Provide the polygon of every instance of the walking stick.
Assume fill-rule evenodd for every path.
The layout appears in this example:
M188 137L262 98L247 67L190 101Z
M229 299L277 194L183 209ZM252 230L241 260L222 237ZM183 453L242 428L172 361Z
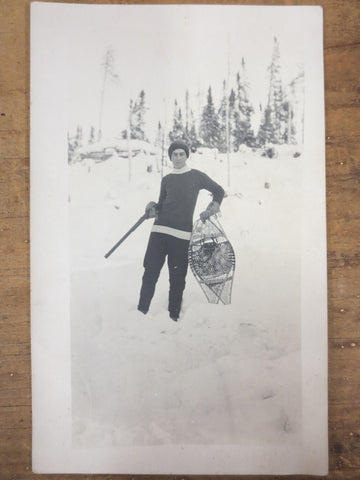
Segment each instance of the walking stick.
M126 238L148 218L149 218L147 213L146 213L141 217L139 219L123 237L106 253L105 256L106 259L113 253Z

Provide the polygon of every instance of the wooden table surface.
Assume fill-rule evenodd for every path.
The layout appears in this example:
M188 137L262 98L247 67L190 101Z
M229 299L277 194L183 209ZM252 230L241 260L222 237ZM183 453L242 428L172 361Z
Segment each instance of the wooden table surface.
M360 190L360 0L291 0L265 1L253 0L234 2L239 4L322 5L324 10L324 47L325 69L328 254L329 367L329 428L330 472L327 478L334 480L360 478ZM29 108L29 0L0 0L0 245L1 264L0 287L0 480L7 479L27 480L48 477L31 474L30 282L29 251ZM89 0L86 3L118 4L122 2L106 0L100 2ZM86 476L81 478L115 478L115 475L101 476ZM73 478L77 476L54 475L52 479ZM281 478L272 476L262 477L255 476L242 478ZM177 479L194 477L177 475ZM85 3L68 0L67 3ZM130 480L133 476L121 476Z

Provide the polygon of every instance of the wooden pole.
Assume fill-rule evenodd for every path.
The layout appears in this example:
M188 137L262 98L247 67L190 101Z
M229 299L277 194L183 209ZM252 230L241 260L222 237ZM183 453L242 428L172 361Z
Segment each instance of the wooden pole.
M129 235L133 232L148 218L148 214L146 212L130 229L104 256L107 259L120 245Z
M131 134L131 118L132 102L130 102L130 103L127 128L127 140L128 160L128 180L131 181L132 175L132 164L131 166L132 161L131 142L130 136Z
M98 134L98 141L100 141L102 136L102 124L103 110L104 98L105 88L107 76L107 67L105 63L104 70L104 76L102 89L101 93L100 104L99 121Z
M230 38L228 35L228 48L227 69L226 92L226 140L227 162L227 183L229 187L230 185L230 176L231 178L230 171L230 141L229 136L230 138L229 131L229 93L230 71Z

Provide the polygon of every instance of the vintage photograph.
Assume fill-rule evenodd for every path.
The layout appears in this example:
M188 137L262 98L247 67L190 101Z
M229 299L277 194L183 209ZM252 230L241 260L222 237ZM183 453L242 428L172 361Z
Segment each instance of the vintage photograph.
M196 11L183 18L175 7L166 10L166 23L159 8L142 10L142 18L120 10L117 17L93 18L93 24L82 23L85 33L81 43L75 42L68 58L71 83L68 88L73 103L68 134L70 190L69 194L71 274L71 304L73 441L80 446L121 444L144 445L195 443L294 442L301 436L300 305L301 172L303 147L304 100L304 60L299 29L285 32L269 19L269 24L246 22L240 15L219 25L217 10L207 9L206 25ZM147 211L149 217L105 260L103 254ZM258 31L265 26L268 32L259 39ZM191 240L193 221L198 226ZM96 28L90 38L85 31Z
M312 147L305 133L312 106L308 101L309 33L306 28L307 8L173 5L109 6L75 4L60 10L56 56L61 66L61 144L64 191L61 206L66 223L68 321L70 444L73 452L126 448L211 446L302 451L304 436L304 365L303 335L304 225L304 196L308 196L307 172ZM55 20L51 7L37 11L49 31ZM252 462L247 473L260 470ZM314 154L313 162L324 161Z

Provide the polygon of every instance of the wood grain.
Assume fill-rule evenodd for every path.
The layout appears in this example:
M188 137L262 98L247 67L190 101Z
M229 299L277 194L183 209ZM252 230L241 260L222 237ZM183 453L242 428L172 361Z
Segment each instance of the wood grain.
M324 13L324 44L326 123L326 157L328 244L329 380L329 422L330 472L327 478L334 480L354 480L360 477L360 222L360 2L356 0L327 0L317 1L289 0L266 1L255 0L228 3L263 5L322 5ZM28 480L47 477L31 474L31 395L30 316L29 217L29 24L29 0L0 0L0 253L1 257L0 302L0 479ZM113 478L117 476L81 476L87 479ZM51 479L76 478L70 475L52 475ZM122 2L102 0L103 4L116 4ZM267 476L262 478L274 479L282 477ZM243 477L256 480L261 477ZM157 478L143 475L144 479ZM84 3L79 0L67 3ZM287 478L312 478L292 476ZM122 475L130 480L133 476ZM93 0L85 3L99 3Z

